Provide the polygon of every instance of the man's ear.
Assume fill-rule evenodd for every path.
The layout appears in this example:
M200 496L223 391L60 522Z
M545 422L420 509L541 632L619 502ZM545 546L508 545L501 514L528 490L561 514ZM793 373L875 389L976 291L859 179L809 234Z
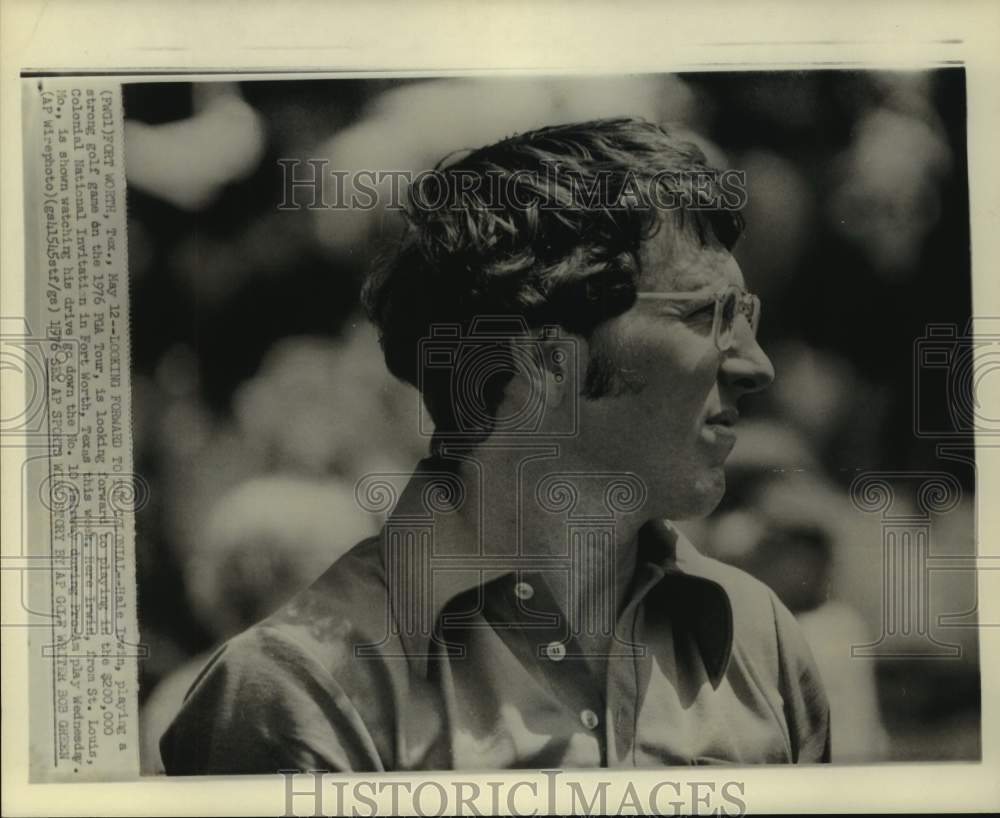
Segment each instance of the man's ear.
M568 398L574 397L579 387L577 382L579 372L578 367L581 343L579 339L562 331L556 332L546 328L539 339L541 373L544 378L546 398L552 408L560 407Z
M546 327L535 332L531 338L520 342L520 348L513 353L519 362L514 365L515 374L506 385L504 399L508 409L519 408L531 405L542 409L548 420L543 422L545 427L562 428L569 422L563 415L574 407L580 376L578 371L579 347L584 345L580 339L561 330Z

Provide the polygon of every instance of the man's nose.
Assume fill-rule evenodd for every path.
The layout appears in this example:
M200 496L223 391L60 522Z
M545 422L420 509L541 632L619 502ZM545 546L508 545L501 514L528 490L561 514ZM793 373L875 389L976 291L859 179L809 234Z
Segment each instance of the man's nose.
M720 374L725 383L731 388L743 394L758 392L766 388L773 382L775 374L773 364L758 342L754 334L749 331L749 327L744 327L742 332L737 331L732 348L725 353Z

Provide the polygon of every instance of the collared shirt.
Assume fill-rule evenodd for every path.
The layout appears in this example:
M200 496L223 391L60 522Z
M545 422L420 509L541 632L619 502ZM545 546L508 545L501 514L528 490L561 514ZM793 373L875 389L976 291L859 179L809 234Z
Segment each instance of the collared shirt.
M613 633L600 674L585 657L581 627L560 614L571 571L565 571L575 541L570 537L566 559L532 559L505 544L489 550L456 526L448 508L426 491L447 484L447 475L424 460L380 536L362 542L334 564L313 586L271 617L227 643L207 665L160 744L168 774L272 773L287 769L339 771L621 767L731 763L805 763L829 761L829 708L814 662L793 617L768 587L741 571L703 556L667 521L650 521L639 532L636 574L625 603L608 612Z

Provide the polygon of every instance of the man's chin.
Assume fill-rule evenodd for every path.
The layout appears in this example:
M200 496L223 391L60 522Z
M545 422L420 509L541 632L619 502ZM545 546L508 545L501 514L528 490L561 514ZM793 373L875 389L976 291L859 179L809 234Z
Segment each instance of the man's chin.
M663 516L672 520L694 519L708 516L718 507L725 493L726 484L724 471L721 466L711 470L689 486L682 496L675 495L667 505L669 509Z

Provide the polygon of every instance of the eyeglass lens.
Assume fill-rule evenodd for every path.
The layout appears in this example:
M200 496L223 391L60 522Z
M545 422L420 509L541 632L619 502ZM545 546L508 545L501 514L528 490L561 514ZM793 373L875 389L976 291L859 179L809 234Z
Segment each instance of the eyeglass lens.
M738 296L736 290L728 290L721 297L718 333L718 345L721 350L727 350L732 343Z
M746 295L735 289L726 291L722 296L719 308L718 345L720 349L725 350L732 345L735 328L736 320L740 312L744 314L753 333L756 334L759 312L759 301L751 295Z

